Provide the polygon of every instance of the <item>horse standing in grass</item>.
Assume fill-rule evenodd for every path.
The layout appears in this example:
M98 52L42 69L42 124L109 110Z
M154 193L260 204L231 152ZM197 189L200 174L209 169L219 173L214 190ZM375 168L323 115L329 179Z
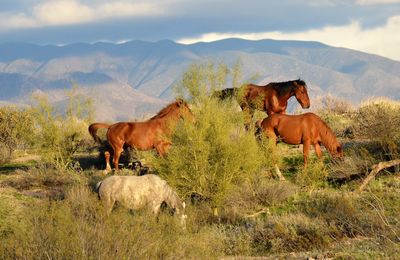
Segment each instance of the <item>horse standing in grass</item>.
M111 176L96 184L96 190L105 207L108 214L110 214L116 201L129 209L136 210L149 206L154 214L158 214L161 206L163 202L173 209L180 219L183 225L186 217L184 213L185 203L181 201L177 194L166 182L156 175L150 174L140 176Z
M299 102L303 109L310 108L310 103L306 83L301 79L282 82L273 82L263 86L251 84L245 85L240 88L229 88L214 92L213 96L217 97L222 100L231 97L235 97L241 108L245 114L245 122L246 129L248 129L253 118L254 113L256 109L258 110L265 111L269 116L276 113L281 114L285 114L289 98L295 96L298 102Z
M320 159L322 155L322 153L320 145L323 144L324 146L334 158L343 156L342 146L337 140L331 129L328 126L320 117L312 113L307 113L299 115L291 115L273 114L263 120L256 123L256 127L261 130L271 139L276 143L278 135L284 143L296 145L303 144L303 153L304 163L306 166L310 146L313 145L316 153Z
M157 153L161 156L165 154L171 145L170 138L172 132L180 118L188 118L192 120L194 119L193 115L187 103L180 99L168 105L157 114L145 122L119 122L111 125L102 123L94 123L89 126L88 131L96 142L101 143L100 139L97 135L97 130L103 128L107 128L107 140L114 152L113 163L116 171L118 169L118 163L120 155L124 147L128 146L140 150L145 150L156 149ZM105 154L106 162L106 171L108 172L112 170L109 162L110 154L107 150Z

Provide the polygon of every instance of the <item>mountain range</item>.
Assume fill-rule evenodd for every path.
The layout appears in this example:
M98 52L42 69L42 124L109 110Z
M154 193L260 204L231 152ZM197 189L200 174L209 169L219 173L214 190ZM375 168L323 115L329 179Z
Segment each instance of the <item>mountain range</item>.
M311 100L328 94L346 99L355 104L372 96L384 96L400 100L400 62L379 56L348 49L329 46L318 42L265 40L253 41L238 39L227 39L208 43L198 43L186 45L167 40L155 42L132 41L120 44L100 42L92 44L79 43L62 46L50 45L43 46L25 43L0 43L0 104L16 104L21 105L29 103L32 93L46 93L52 102L58 105L65 104L67 97L66 90L76 85L82 94L92 97L96 112L96 120L113 121L130 120L144 118L154 113L174 98L172 88L181 77L190 64L210 61L223 62L231 67L237 62L242 63L241 71L244 79L249 78L255 74L259 75L255 83L264 84L274 81L284 81L302 78L307 84Z

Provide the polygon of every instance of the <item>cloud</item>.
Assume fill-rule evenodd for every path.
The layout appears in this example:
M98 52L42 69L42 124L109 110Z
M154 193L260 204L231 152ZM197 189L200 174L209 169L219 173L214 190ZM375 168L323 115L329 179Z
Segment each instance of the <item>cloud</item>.
M400 16L394 16L389 18L383 26L373 28L363 29L358 21L354 21L349 24L342 26L327 26L320 29L316 29L289 33L277 31L250 33L207 33L195 38L186 38L178 39L177 42L188 44L198 42L207 42L229 38L240 38L252 40L268 39L285 40L293 40L318 41L330 45L338 47L343 47L380 55L393 59L400 60L400 33Z
M0 17L2 21L0 25L0 29L5 29L28 28L64 25L81 24L114 18L131 17L141 17L159 15L165 14L165 10L162 5L149 1L140 2L140 1L131 2L123 1L112 1L92 6L83 4L78 0L48 0L38 4L31 9L31 13L23 12L15 14L5 13L0 13Z
M400 0L357 0L354 2L358 5L378 5L391 4L400 3Z

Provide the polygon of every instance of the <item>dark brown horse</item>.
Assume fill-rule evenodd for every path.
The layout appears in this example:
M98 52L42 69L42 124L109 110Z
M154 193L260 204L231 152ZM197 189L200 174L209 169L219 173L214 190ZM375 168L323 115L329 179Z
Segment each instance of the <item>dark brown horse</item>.
M253 117L255 109L267 112L268 116L276 113L281 114L285 114L289 98L295 96L298 102L299 102L303 109L311 107L306 84L303 80L297 79L299 80L295 80L284 82L273 82L264 86L260 86L252 84L245 85L240 88L230 88L214 92L213 96L223 99L230 97L235 97L241 108L245 114L245 127L248 129Z
M101 143L100 139L96 134L98 129L107 128L107 140L114 152L113 163L116 170L118 170L118 163L120 155L124 147L132 147L139 150L145 150L156 149L157 153L162 156L166 153L171 144L169 139L175 126L180 118L188 118L193 120L194 118L187 103L180 99L179 99L164 108L157 114L145 122L119 122L111 125L102 123L94 123L89 126L88 131L96 142ZM110 171L111 169L109 162L110 152L105 152L106 162L106 171Z
M312 113L307 113L299 115L291 115L273 114L261 121L261 120L256 123L256 127L258 127L271 139L276 143L278 135L284 143L297 145L298 144L303 144L303 151L304 163L306 166L310 146L313 145L316 153L319 158L321 158L322 154L320 145L323 144L325 147L333 157L342 157L343 155L342 147L329 127L320 117Z

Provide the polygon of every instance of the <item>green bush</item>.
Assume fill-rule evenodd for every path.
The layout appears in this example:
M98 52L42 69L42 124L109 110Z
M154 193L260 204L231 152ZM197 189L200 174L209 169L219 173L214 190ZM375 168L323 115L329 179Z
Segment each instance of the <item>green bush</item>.
M322 160L314 161L309 160L307 167L305 167L299 168L295 178L296 183L302 187L304 187L311 190L319 187L323 187L326 183L326 180L329 174L325 165Z
M33 130L33 119L31 115L28 110L10 106L0 107L0 163L3 163L9 160L12 154L16 149L20 148L24 148L30 145L32 140Z
M192 111L196 119L195 123L185 121L178 125L172 139L172 147L165 158L152 158L151 163L157 173L168 181L168 183L175 187L183 198L195 197L209 202L214 209L220 207L224 198L236 185L252 178L263 170L268 170L271 164L272 158L269 147L265 142L260 145L256 140L253 133L244 131L242 111L238 110L235 102L228 101L222 102L209 96L209 91L222 88L226 84L229 70L223 65L214 66L212 63L201 65L192 65L184 75L182 80L177 86L177 92L191 100L193 104ZM239 71L236 66L233 72L233 83L237 84Z
M64 169L70 166L73 156L79 149L83 148L85 141L90 138L87 130L88 124L91 120L92 110L90 99L77 95L71 92L69 98L69 103L64 112L57 111L55 107L50 104L46 96L34 96L37 104L33 106L31 112L33 116L35 125L35 146L44 161L54 163L57 168Z
M249 133L244 130L242 114L235 109L231 103L220 103L216 100L210 98L192 109L196 119L196 123L185 122L179 125L172 140L173 145L165 158L154 158L152 162L154 169L181 193L183 197L198 196L211 202L213 207L220 207L223 199L236 185L252 178L271 165L271 154L267 153L268 149L259 145L256 140L253 133Z

